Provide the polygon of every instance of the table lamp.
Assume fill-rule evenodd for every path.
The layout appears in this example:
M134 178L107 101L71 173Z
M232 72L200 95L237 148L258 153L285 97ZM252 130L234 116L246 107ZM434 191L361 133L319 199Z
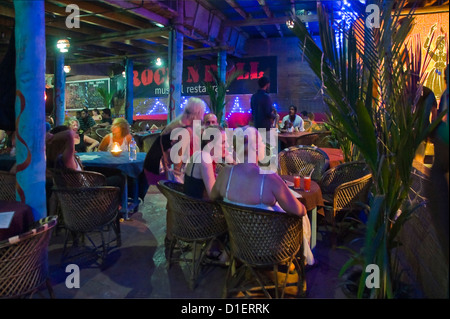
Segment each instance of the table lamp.
M120 148L119 143L116 142L115 141L111 150L111 152L113 156L118 156L122 153L122 149Z

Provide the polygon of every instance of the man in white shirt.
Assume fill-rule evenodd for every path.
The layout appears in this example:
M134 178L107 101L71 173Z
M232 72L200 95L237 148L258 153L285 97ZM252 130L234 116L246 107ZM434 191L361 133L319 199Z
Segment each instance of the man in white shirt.
M293 105L292 104L289 108L289 114L284 117L282 121L283 128L286 129L290 130L292 127L292 130L295 129L299 131L304 131L304 122L302 118L297 114L297 107Z

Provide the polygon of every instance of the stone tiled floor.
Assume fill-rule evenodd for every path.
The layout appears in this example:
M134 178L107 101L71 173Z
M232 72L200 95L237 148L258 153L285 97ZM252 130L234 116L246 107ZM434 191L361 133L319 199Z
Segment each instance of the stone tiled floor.
M151 186L146 196L144 203L140 205L139 211L131 215L131 220L121 222L122 238L122 247L111 250L105 263L102 267L88 261L84 263L76 262L80 269L80 288L68 288L65 281L70 282L69 272L65 271L65 264L60 265L60 259L64 237L64 231L59 231L53 235L49 249L50 268L51 282L57 299L101 299L148 298L155 299L186 298L191 299L210 298L214 299L221 298L227 268L218 266L210 267L201 277L195 290L189 289L187 268L175 264L167 270L164 248L166 205L166 198L160 194L156 187ZM341 249L331 249L327 240L321 240L320 235L318 244L314 252L318 264L306 272L307 288L307 298L336 299L348 299L347 295L343 293L342 286L343 279L338 276L340 268L348 259L347 253ZM46 297L43 292L41 296Z

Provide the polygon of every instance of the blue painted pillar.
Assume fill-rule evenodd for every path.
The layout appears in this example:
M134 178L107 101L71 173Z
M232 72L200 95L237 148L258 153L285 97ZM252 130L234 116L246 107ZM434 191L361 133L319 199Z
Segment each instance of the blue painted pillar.
M179 32L174 29L170 31L169 38L169 46L168 50L169 60L169 81L168 122L171 122L177 116L182 113L181 106L182 77L183 63L183 35Z
M65 84L66 76L64 70L64 54L57 51L55 61L55 72L54 95L54 100L55 122L55 126L63 125L65 118Z
M16 196L17 200L25 203L32 207L35 220L45 217L47 213L46 203L45 174L46 169L45 152L45 102L44 97L45 83L46 48L45 29L44 0L26 1L14 0L15 18L16 72L16 100L15 104L16 122L16 151L17 173Z
M221 82L226 83L226 74L227 60L226 62L227 56L227 52L222 50L218 52L218 72L219 78ZM220 123L224 123L226 116L226 105L223 110L223 111L221 119L219 119Z
M133 61L130 59L126 59L125 67L126 79L126 98L125 113L125 117L129 124L132 125L133 123L133 116L134 114L133 107Z

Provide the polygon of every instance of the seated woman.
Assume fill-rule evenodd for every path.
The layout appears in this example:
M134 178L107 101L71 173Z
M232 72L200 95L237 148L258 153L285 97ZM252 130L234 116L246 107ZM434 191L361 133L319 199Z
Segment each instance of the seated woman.
M216 172L216 165L223 162L223 158L228 157L228 151L226 148L227 143L225 131L221 126L209 126L207 130L202 131L210 134L207 139L202 139L201 146L201 151L197 151L191 156L190 160L185 169L184 182L184 192L191 197L209 199L210 194L216 179L215 170Z
M296 198L281 177L277 174L273 172L264 170L258 166L258 162L263 160L264 156L260 150L264 151L265 147L263 143L260 135L256 129L248 126L245 130L241 130L236 133L244 135L241 140L244 143L240 143L238 138L236 142L236 148L237 155L241 160L236 165L223 168L218 176L211 192L211 199L214 200L222 199L223 201L251 207L259 208L276 212L292 214L302 217L304 242L308 244L311 234L311 229L305 206ZM309 245L304 245L304 254L308 264L312 265L315 262Z
M80 159L76 154L75 147L74 131L70 129L67 129L54 134L47 139L47 145L46 149L47 159L47 168L66 169L70 169L78 171L83 171L84 169ZM110 174L105 174L106 178L106 184L109 186L114 186L118 187L123 191L125 184L125 179L119 170L109 170Z
M128 152L128 146L132 138L130 131L130 127L128 122L123 118L116 118L113 122L111 129L111 133L106 135L102 140L98 148L99 151L110 151L113 147L114 143L118 143L123 152Z
M75 118L77 117L72 117L67 122L67 126L71 127L69 128L74 131L74 135L75 149L76 152L92 152L99 144L100 143L96 140L83 133L79 134L79 121Z

